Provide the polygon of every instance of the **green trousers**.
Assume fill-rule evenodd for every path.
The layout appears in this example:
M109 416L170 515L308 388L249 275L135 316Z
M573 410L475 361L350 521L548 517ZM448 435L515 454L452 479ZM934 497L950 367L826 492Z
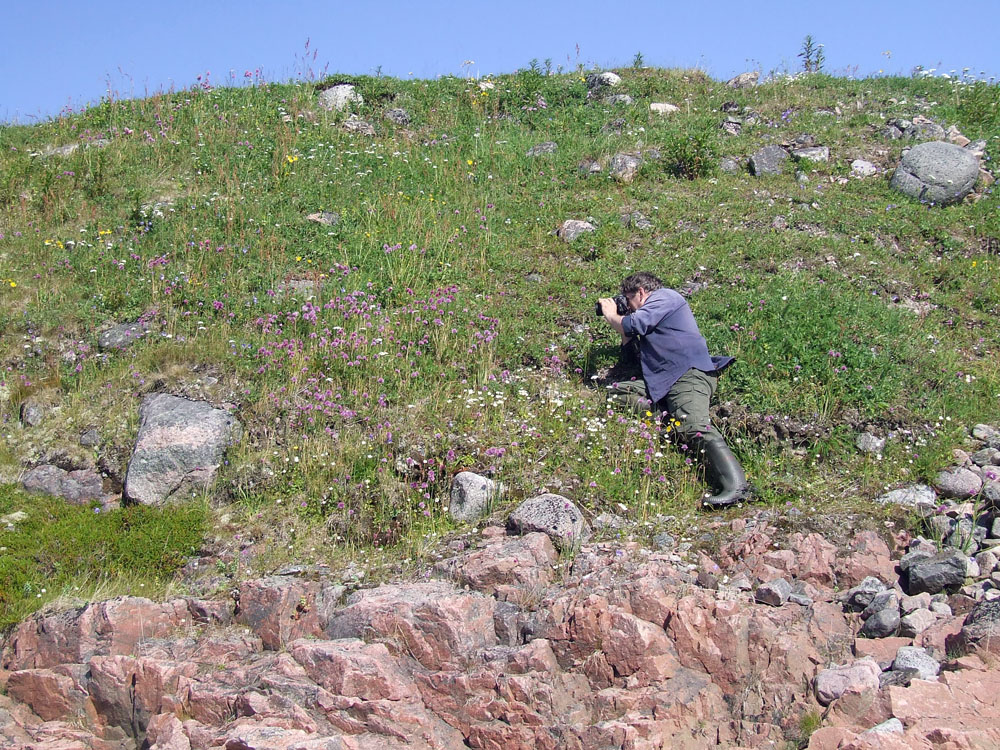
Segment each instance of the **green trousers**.
M698 436L717 434L710 421L709 404L716 390L718 379L700 370L691 368L677 381L666 396L654 405L649 398L645 383L641 378L618 381L609 387L609 398L640 416L663 416L665 428L677 443L690 443Z

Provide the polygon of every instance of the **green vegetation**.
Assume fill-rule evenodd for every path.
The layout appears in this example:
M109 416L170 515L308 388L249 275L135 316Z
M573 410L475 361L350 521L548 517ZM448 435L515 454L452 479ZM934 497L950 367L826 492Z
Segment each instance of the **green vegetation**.
M504 482L508 504L545 488L566 494L593 516L607 509L638 521L697 514L701 482L682 454L663 446L659 426L609 409L598 383L618 352L614 335L593 315L593 304L632 270L653 270L671 285L706 284L690 301L712 350L740 358L721 381L719 399L740 405L747 418L723 424L766 502L858 508L884 487L931 477L974 422L998 422L999 216L996 193L944 209L912 202L889 189L887 178L906 144L879 134L886 119L924 114L987 142L987 168L998 153L997 85L936 77L839 79L814 71L735 91L697 71L648 69L639 54L617 90L635 97L634 106L611 106L589 97L583 73L554 74L549 64L483 80L446 77L430 82L336 75L322 82L196 88L134 101L117 99L37 126L0 128L0 473L12 482L24 466L54 460L123 477L143 393L167 391L230 405L245 427L243 442L229 451L208 510L95 514L3 490L3 512L23 510L52 535L43 555L0 530L12 587L3 599L7 620L21 615L42 585L51 592L120 574L162 583L207 522L221 545L251 540L253 554L240 559L239 574L263 573L281 562L360 558L376 552L414 561L454 527L446 512L451 476L464 469L489 474ZM831 161L765 180L716 170L722 155L746 156L766 144L793 140L805 132L831 149ZM581 161L656 148L661 153L627 186L577 169ZM315 101L321 87L351 81L365 99L353 112L374 125L375 138L345 129L348 113L323 112ZM152 333L123 352L98 352L99 331L141 317ZM103 541L124 524L158 536L140 561ZM892 435L882 458L858 456L851 436L866 425ZM568 245L552 232L564 219L591 217L598 230ZM729 102L760 115L736 137L719 130ZM806 439L767 439L765 426L790 421L807 426ZM863 181L849 176L854 158L874 160L885 174ZM29 401L47 407L39 427L20 425L20 408ZM637 210L654 224L649 233L625 226L619 218ZM93 427L101 434L97 449L82 449L78 435ZM527 149L551 139L558 152L529 159ZM396 106L413 116L406 127L382 118ZM651 101L680 106L670 117L648 111ZM306 219L322 210L340 215L332 226ZM819 72L823 52L810 45L806 65ZM72 153L44 155L72 143Z
M41 604L46 604L60 596L69 597L113 596L122 592L155 596L162 594L178 567L200 547L205 528L206 508L203 504L164 509L138 507L102 512L99 507L72 506L59 499L27 497L8 486L0 486L0 518L5 518L0 559L0 629L15 624Z

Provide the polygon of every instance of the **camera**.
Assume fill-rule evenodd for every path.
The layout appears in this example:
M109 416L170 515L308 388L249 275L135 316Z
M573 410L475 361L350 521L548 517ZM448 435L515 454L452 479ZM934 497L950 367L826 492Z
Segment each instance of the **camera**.
M623 316L627 315L631 313L625 295L619 294L612 298L616 305L616 310L618 315ZM599 301L595 303L595 314L599 317L603 316L602 308Z

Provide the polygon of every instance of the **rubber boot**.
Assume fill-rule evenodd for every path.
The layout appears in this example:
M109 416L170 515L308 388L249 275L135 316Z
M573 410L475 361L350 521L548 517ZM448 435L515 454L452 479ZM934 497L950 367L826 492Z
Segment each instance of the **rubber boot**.
M718 491L716 495L706 495L702 501L705 507L722 507L731 505L749 498L751 493L743 468L728 447L721 435L711 434L702 438L701 448L703 452L702 458L705 464L707 477Z

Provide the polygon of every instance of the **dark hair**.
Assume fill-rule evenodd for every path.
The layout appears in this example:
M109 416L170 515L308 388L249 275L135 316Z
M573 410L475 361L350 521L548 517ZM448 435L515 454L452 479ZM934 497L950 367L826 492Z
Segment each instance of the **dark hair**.
M637 292L641 289L650 292L662 288L664 283L655 275L649 272L639 272L625 278L622 282L620 290L623 295L629 296Z

